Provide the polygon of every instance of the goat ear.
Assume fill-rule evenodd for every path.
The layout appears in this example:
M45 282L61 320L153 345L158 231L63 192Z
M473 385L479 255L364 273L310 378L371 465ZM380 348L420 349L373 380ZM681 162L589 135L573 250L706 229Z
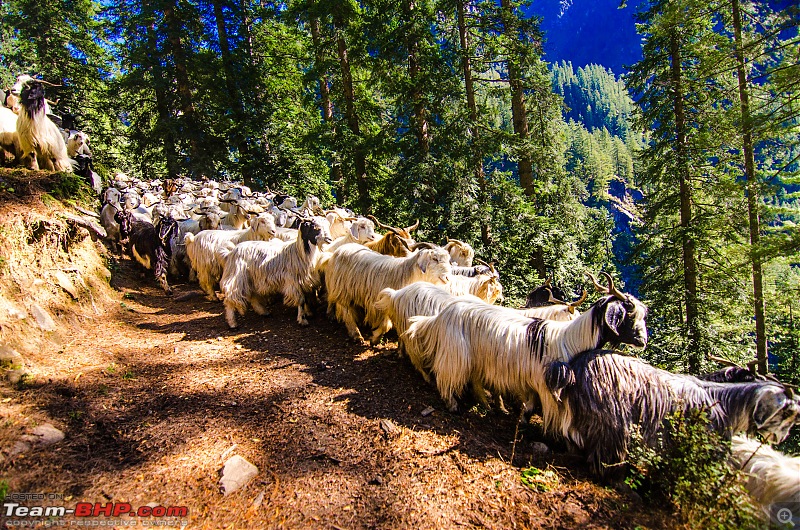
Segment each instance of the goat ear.
M766 387L759 393L753 413L753 418L757 428L760 429L769 422L769 420L781 411L786 404L786 397L783 391L774 388Z
M624 319L626 314L625 310L622 305L612 300L607 304L605 314L605 321L608 327L615 335L619 336L618 327Z
M550 364L545 373L545 383L557 401L561 403L561 395L564 389L576 383L575 374L571 367L567 363L561 362L554 362Z
M358 235L359 227L356 223L352 223L349 229L350 233L351 234L353 238L358 239L359 233Z
M430 262L430 251L424 250L419 253L419 255L417 259L417 263L422 273L426 273L427 268Z

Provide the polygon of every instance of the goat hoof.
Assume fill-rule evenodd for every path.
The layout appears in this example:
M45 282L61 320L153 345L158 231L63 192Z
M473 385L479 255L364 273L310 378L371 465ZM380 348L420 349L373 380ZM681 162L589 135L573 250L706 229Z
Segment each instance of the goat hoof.
M309 324L308 320L306 319L301 319L303 320L298 320L298 324L302 326L308 326Z

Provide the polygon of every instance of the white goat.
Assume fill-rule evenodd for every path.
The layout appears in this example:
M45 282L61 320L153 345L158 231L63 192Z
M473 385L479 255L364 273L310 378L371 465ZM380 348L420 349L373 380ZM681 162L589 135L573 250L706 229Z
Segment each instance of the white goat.
M734 467L743 471L747 477L745 484L747 490L765 511L772 511L779 507L774 505L781 503L792 503L796 505L800 500L800 457L786 455L754 439L744 436L733 436L731 442L731 463Z
M15 95L19 95L21 108L16 126L23 158L28 160L30 169L43 169L53 171L72 172L72 167L63 137L59 129L47 116L43 82L26 76L26 79L19 80L12 90Z
M385 288L380 292L375 302L376 309L384 313L391 321L399 337L399 348L402 353L406 353L415 367L422 375L427 382L431 382L430 373L432 357L425 352L415 348L413 343L408 345L404 342L405 333L410 323L410 319L415 316L432 316L437 314L445 307L459 300L469 300L481 302L481 300L471 295L457 297L440 286L425 282L414 282L400 289Z
M398 289L417 281L425 281L436 284L446 284L449 280L451 267L448 254L440 248L422 250L401 258L383 255L357 244L348 244L340 247L326 258L321 266L325 275L325 283L328 295L329 312L334 309L337 319L345 323L351 338L355 340L363 340L357 321L356 308L361 307L365 312L365 322L372 327L373 331L370 341L375 345L382 335L391 328L391 322L384 313L376 308L374 303L382 289L388 288Z
M326 252L332 252L345 244L356 243L363 245L370 242L375 241L378 237L376 233L374 224L371 220L364 218L359 218L353 221L345 235L335 238L333 242L326 248Z
M310 298L319 286L319 278L315 271L321 247L331 241L325 228L312 219L302 221L298 230L300 234L295 242L267 242L253 241L241 243L231 250L229 246L221 250L221 257L226 261L220 285L225 301L226 320L230 328L237 328L236 312L243 316L249 303L258 314L268 314L262 300L282 293L284 304L298 307L297 322L301 325L309 325L306 317L310 315Z
M339 208L333 208L335 209L325 211L325 215L331 226L331 235L335 240L347 234L352 223L356 218L350 215L346 210Z
M494 304L498 298L502 298L502 286L499 281L499 278L494 274L480 274L473 277L469 277L461 275L452 275L449 282L445 287L446 290L456 296L473 295L490 304Z
M83 154L91 157L92 155L89 145L89 135L81 131L75 131L68 139L66 145L68 155L72 158L79 154Z
M220 228L224 230L239 230L247 227L247 224L250 218L250 213L247 209L246 203L242 202L234 202L230 204L228 214L221 218L221 223Z
M201 288L207 294L207 298L212 301L217 300L214 288L222 276L224 264L220 251L228 242L234 246L246 241L268 241L275 236L275 228L273 218L267 214L254 219L250 228L236 231L216 230L204 230L195 235L190 233L184 235L185 250L191 264L191 268L195 271Z
M0 106L0 155L4 151L8 153L9 162L13 160L19 160L21 157L21 148L19 140L19 136L16 130L17 115L8 108ZM6 162L6 160L0 160L0 163Z
M443 248L451 255L451 261L454 265L466 267L471 267L475 254L474 250L469 244L462 241L448 238L448 243Z
M645 306L631 296L622 294L613 287L613 281L609 278L609 289L613 294L598 300L588 312L569 322L530 319L504 308L466 301L455 302L433 317L415 316L405 335L406 344L415 343L415 348L433 356L432 368L440 394L450 410L457 410L456 397L470 382L477 397L485 396L484 385L497 394L516 396L524 403L526 410L531 410L537 396L542 400L544 424L546 428L557 418L557 408L553 400L544 402L550 394L545 383L545 370L553 361L567 361L584 351L597 348L608 342L614 344L625 343L644 348L647 339Z

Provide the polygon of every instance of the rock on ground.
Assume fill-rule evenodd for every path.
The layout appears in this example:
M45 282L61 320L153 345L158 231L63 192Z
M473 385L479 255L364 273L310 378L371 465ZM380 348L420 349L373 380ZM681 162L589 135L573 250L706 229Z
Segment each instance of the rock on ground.
M222 470L222 476L220 480L220 488L223 494L226 496L236 491L244 486L259 473L258 468L239 455L234 455L226 461Z

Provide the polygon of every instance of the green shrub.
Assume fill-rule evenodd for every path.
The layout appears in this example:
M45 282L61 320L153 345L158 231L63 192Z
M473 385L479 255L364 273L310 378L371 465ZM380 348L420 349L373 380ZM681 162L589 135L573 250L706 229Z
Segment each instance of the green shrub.
M730 443L710 428L706 412L702 410L692 410L685 413L679 411L666 418L661 437L653 448L646 446L639 435L633 435L628 460L632 471L626 481L633 489L641 490L654 502L668 501L689 527L697 529L761 528L767 527L743 486L740 473L729 466Z

